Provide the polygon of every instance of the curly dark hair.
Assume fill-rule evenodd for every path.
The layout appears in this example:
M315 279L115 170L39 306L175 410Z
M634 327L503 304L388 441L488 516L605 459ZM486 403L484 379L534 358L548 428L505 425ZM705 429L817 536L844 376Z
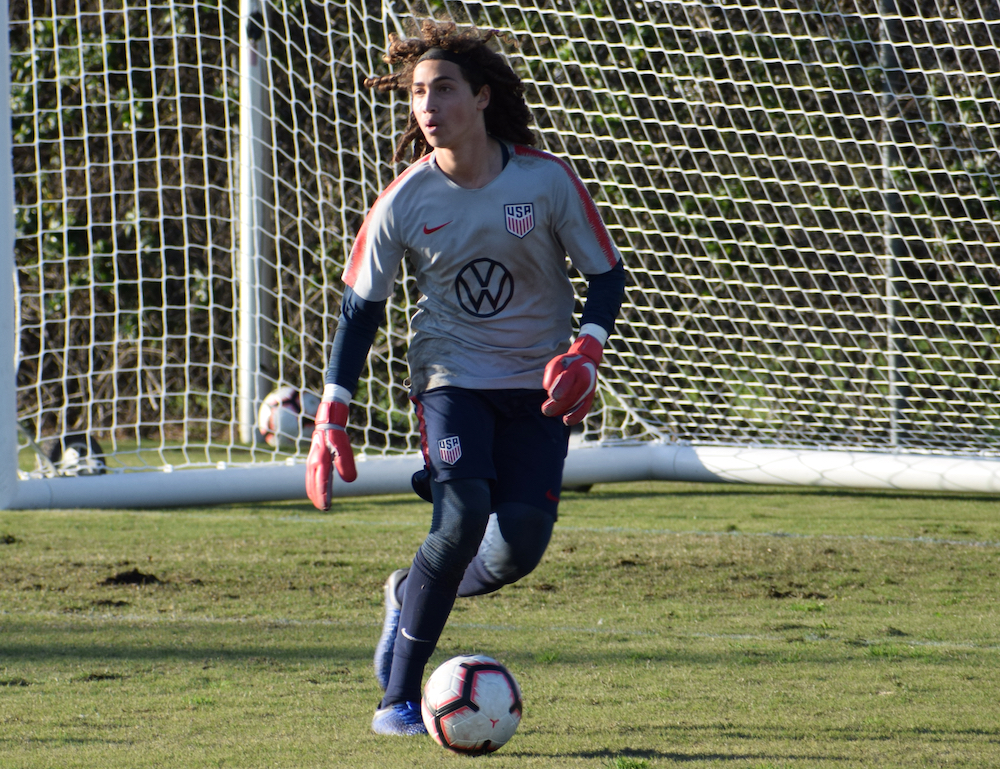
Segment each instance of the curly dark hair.
M507 39L496 29L480 30L474 27L460 30L455 23L426 20L421 23L418 37L400 39L393 34L384 61L391 66L401 65L397 71L389 75L364 79L364 85L382 92L399 91L409 92L415 67L421 56L434 47L457 54L471 66L459 66L475 94L485 85L490 85L490 102L484 112L485 124L488 133L500 139L519 144L535 145L535 136L529 127L532 117L524 99L525 86L503 57L486 45L494 38ZM412 111L394 155L394 161L402 161L407 147L412 146L412 158L417 159L430 151Z

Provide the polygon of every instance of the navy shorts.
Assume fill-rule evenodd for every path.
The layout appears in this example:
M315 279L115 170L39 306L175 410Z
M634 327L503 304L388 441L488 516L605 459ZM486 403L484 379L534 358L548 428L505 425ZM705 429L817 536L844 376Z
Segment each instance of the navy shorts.
M545 417L539 409L547 396L544 390L471 390L453 387L441 387L421 393L414 398L419 422L424 458L434 480L441 482L457 479L482 478L491 481L493 508L508 501L529 505L556 515L570 431L559 418Z

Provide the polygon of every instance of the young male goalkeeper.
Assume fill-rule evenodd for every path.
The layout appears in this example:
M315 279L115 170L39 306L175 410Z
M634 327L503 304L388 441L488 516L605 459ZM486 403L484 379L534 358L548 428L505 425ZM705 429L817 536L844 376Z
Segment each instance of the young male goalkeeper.
M429 479L413 487L434 502L430 531L408 568L395 571L385 583L386 621L375 655L376 675L385 693L371 724L377 734L425 735L419 708L423 672L457 597L490 593L532 572L546 550L556 517L570 427L583 419L592 404L603 347L619 313L626 277L620 256L584 186L567 164L534 148L521 80L487 42L498 33L427 21L416 38L393 40L384 60L399 67L394 74L365 81L368 88L408 92L413 110L395 155L398 161L410 145L416 160L384 190L365 219L344 272L345 292L307 466L307 491L318 509L329 509L333 467L346 482L356 478L353 455L345 429L351 400L404 256L410 260L421 296L412 320L408 364ZM566 266L566 255L589 282L577 338L572 343L574 298Z

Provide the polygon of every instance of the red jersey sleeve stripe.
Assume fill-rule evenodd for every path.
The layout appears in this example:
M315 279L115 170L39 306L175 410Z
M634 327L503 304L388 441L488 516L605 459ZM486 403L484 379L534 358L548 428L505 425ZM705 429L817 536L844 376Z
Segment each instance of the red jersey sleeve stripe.
M515 154L538 158L554 162L562 168L570 179L583 206L586 216L600 248L606 259L610 268L614 268L618 261L609 233L597 209L596 205L578 176L573 170L569 164L552 154L523 145L515 145Z
M381 192L366 216L364 222L359 230L343 273L343 282L354 289L366 246L369 223L372 212L381 200L395 188L416 168L430 160L431 153L422 157L401 173Z

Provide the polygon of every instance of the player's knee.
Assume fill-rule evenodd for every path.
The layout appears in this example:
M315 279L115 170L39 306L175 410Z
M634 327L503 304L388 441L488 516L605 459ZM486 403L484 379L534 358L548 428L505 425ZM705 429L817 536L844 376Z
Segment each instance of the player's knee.
M488 481L480 479L463 479L444 483L434 482L434 514L431 530L420 549L426 564L439 576L453 578L457 583L461 578L467 565L475 555L482 540L490 515L490 490Z
M504 554L507 557L495 558L488 568L495 575L498 581L505 585L514 583L531 573L541 561L541 553L527 552L523 551L514 551Z
M516 582L531 573L540 562L550 539L555 520L554 516L542 510L526 505L509 503L498 507L496 518L492 520L480 552L485 568L494 576L505 584Z

